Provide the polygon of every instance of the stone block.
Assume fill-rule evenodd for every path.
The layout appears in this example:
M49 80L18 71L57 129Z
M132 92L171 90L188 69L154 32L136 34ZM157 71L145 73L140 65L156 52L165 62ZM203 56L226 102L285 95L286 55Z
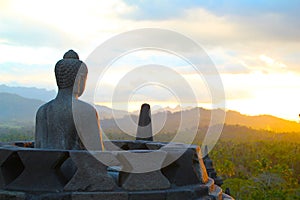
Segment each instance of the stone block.
M129 195L129 200L166 200L166 195L168 194L164 191L151 191L147 192L130 192Z
M84 193L79 192L75 192L73 193L72 194L72 200L128 200L128 196L127 192L96 192L90 193L86 192Z
M163 189L170 188L170 183L166 177L161 173L160 169L163 162L166 156L166 152L160 151L136 151L132 152L121 152L117 155L119 160L122 165L122 169L119 176L120 185L126 190L134 191L137 190L148 190Z
M70 156L77 168L76 172L70 181L65 185L64 190L67 191L108 191L112 190L117 186L113 178L107 174L107 170L107 166L106 166L98 160L106 159L112 155L108 152L101 152L97 153L94 157L90 152L86 151L70 151Z
M209 193L209 188L207 186L203 185L198 185L198 186L194 188L194 197L198 197L196 198L203 197L208 197L210 192Z
M166 200L189 200L194 198L192 198L193 196L193 191L190 189L187 189L183 190L172 190L167 192Z
M135 141L129 142L128 144L129 150L148 150L146 143L150 141L138 140L137 140Z
M103 142L105 150L110 151L121 151L127 144L127 140L108 140Z
M0 152L0 177L0 188L2 189L8 184L15 180L23 171L24 170L24 166L21 160L16 151L18 150L14 148L3 149L1 147Z
M146 143L147 148L150 150L158 150L164 146L166 144L159 142L148 142L150 143Z
M202 160L200 148L186 148L188 149L182 148L183 149L177 148L170 148L166 147L162 149L167 152L167 158L164 165L167 166L162 169L163 174L167 177L170 182L178 186L190 185L194 184L205 183L208 181L208 176L204 164Z
M5 189L21 191L33 191L31 192L40 191L51 191L56 192L61 191L66 183L63 176L59 173L59 169L62 163L67 159L68 155L67 151L44 150L18 149L17 154L24 166L24 169L19 176L15 177L15 179L6 185ZM15 158L16 163L18 159L19 158Z
M27 197L27 199L25 200L72 200L72 197L70 193L51 193L49 194L33 195L31 197Z

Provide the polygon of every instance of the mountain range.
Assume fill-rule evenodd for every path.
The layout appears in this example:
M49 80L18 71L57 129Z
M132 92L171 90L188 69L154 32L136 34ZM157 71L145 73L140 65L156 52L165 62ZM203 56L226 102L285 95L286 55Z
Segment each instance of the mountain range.
M0 93L0 121L5 122L13 121L28 122L32 122L35 118L35 114L37 110L37 108L43 104L44 102L40 100L34 99L25 98L20 96L16 94L6 93Z
M50 90L42 89L34 87L14 87L1 84L0 87L0 93L5 93L16 94L22 97L29 98L37 99L43 101L48 101L54 98L56 94L57 93L53 90Z
M34 122L36 112L39 107L46 102L41 99L53 98L55 95L55 91L49 91L35 88L14 88L6 92L1 92L1 89L11 88L0 84L0 123L12 121L18 121L22 122L26 121L30 122ZM300 124L294 122L268 115L252 116L244 115L236 111L226 111L225 125L234 125L243 126L258 130L266 130L276 132L300 132ZM99 112L102 129L113 130L118 127L115 120L111 117L118 118L118 123L128 129L132 128L128 122L129 117L133 122L137 122L138 116L138 111L131 113L127 113L126 111L118 110L114 110L106 106L97 105L95 106ZM180 108L165 108L165 110L157 110L152 113L153 129L158 128L154 126L161 126L163 122L163 132L173 132L177 130L180 123L182 113L178 109ZM190 108L183 111L187 124L194 119L198 111L200 112L200 120L199 127L207 127L210 121L212 112L225 112L221 110L210 110L202 108ZM28 98L29 93L32 95L37 94L40 99ZM20 92L22 89L26 92ZM52 98L50 98L53 92Z

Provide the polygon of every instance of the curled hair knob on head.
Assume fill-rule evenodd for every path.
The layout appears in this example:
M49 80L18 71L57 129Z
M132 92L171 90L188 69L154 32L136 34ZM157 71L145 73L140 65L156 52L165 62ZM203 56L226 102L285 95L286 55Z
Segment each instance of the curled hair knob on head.
M78 54L75 51L71 50L70 50L64 54L63 59L60 60L56 63L55 68L55 75L57 84L59 89L70 88L68 87L73 87L78 73L80 69L85 71L87 74L87 68L85 64L81 61L80 62Z
M64 54L63 59L78 59L79 61L79 57L77 53L71 49L72 50L70 50Z

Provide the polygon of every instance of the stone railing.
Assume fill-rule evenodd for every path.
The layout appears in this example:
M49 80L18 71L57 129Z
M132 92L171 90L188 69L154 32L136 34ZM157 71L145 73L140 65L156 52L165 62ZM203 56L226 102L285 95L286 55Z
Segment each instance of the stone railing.
M51 150L6 146L0 148L0 164L1 168L0 179L0 199L22 199L26 200L57 199L102 199L131 200L135 199L144 200L149 199L153 200L164 199L172 200L181 199L231 199L230 197L223 194L221 189L215 185L213 179L208 177L201 155L199 146L191 146L185 149L179 143L168 147L164 143L141 141L108 141L104 143L107 151L95 151L91 152L87 151L67 150ZM145 162L144 167L142 162L136 162L139 156L145 153L152 153L153 156L161 158L158 163L157 160ZM152 169L156 169L137 173L133 171L139 167ZM170 159L172 164L167 164Z

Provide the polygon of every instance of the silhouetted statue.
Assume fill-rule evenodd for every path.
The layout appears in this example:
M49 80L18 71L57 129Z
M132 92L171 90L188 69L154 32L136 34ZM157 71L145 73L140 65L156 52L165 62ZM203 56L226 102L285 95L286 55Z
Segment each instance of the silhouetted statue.
M150 105L148 104L143 104L141 107L139 118L138 127L137 131L136 140L144 140L153 141L152 131L151 114Z
M55 75L58 88L58 93L55 99L54 99L40 107L37 113L36 118L35 145L36 148L56 149L78 149L101 150L103 149L102 138L100 133L99 118L97 112L93 106L78 99L82 94L85 88L88 70L86 64L79 59L78 54L72 50L68 50L63 57L63 59L58 61L55 66Z

